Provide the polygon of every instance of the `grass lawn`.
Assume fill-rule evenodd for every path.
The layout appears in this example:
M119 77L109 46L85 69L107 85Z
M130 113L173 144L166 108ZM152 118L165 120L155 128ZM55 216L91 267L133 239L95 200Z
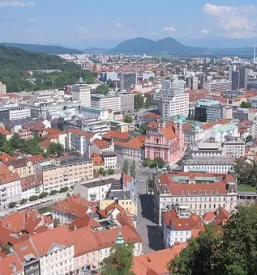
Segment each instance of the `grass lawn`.
M245 192L256 192L256 188L254 187L252 187L248 185L242 185L242 184L238 186L238 191Z

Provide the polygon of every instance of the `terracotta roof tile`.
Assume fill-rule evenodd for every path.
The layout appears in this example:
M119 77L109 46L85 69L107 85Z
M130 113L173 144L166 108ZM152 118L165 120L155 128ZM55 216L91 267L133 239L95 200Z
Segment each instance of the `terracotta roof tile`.
M0 259L0 273L1 275L5 275L18 274L18 273L23 271L23 267L19 259L16 254L12 254L2 259ZM15 271L14 269L15 267Z
M128 133L124 133L119 131L110 131L108 132L102 136L104 137L102 138L110 140L112 139L116 140L120 140L127 141L129 138L130 137Z
M110 147L110 143L104 140L101 140L97 138L97 139L94 140L93 143L94 144L101 149L105 149Z
M85 131L82 131L76 128L73 128L70 130L71 134L79 136L82 136L88 139L90 139L95 135L91 132L86 131L88 132Z

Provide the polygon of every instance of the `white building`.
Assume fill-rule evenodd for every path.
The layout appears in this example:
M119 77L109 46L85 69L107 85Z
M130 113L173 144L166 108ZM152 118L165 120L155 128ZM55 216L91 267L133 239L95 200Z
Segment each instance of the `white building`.
M202 215L209 211L215 211L219 206L231 211L235 209L237 202L237 195L236 182L234 176L231 174L211 174L207 173L177 172L169 172L158 176L157 181L154 187L155 189L155 205L158 215L160 225L161 222L162 213L172 208L176 203L179 207L183 207L187 209L192 213Z
M6 94L7 90L6 88L6 84L5 84L1 82L0 83L0 94Z
M74 270L74 245L67 227L61 226L62 227L57 227L51 230L48 230L42 233L33 235L30 239L39 256L40 266L40 275L73 274Z
M178 242L183 243L188 241L193 235L193 228L200 231L204 231L204 227L202 222L201 217L195 214L191 214L187 209L172 209L163 213L162 221L163 239L164 245L167 249L175 245L174 244Z
M112 152L108 151L110 152L105 152L102 154L104 162L104 169L108 171L110 169L116 170L117 168L117 154L114 152Z
M234 166L234 161L231 157L225 156L197 156L184 161L183 166L183 171L186 172L199 172L212 173L216 174L219 173L224 174L229 172Z
M240 139L231 139L233 140L228 140L223 143L224 153L224 154L233 158L239 158L243 156L245 156L245 141Z
M109 177L105 177L101 179L93 179L85 181L81 183L76 184L74 189L74 193L80 195L89 201L99 201L105 199L109 190L110 190L112 185L114 181L114 179Z
M106 109L97 108L91 107L84 107L84 106L80 108L80 111L83 116L84 119L93 119L108 120L109 118L109 111Z
M121 111L121 101L120 96L106 96L99 94L95 94L91 96L91 106L95 108L102 108L108 110L112 110L115 112L117 112Z
M9 203L14 202L19 202L22 198L22 191L20 179L19 175L15 172L13 173L9 170L7 166L1 163L0 168L1 172L0 187L0 208L1 210L8 209L9 207Z
M91 94L89 85L83 83L79 83L72 86L72 100L74 101L78 101L82 106L86 107L90 107L91 105Z
M230 80L213 80L204 83L204 87L203 88L207 90L210 93L217 93L226 91L231 90L232 86L232 81Z

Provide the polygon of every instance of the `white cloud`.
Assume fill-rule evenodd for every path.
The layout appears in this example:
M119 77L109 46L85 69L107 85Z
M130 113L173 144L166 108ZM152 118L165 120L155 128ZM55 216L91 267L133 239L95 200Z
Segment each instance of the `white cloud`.
M124 26L122 24L118 22L116 25L116 27L120 28L120 27Z
M203 8L203 12L207 14L216 20L217 25L220 30L221 28L221 35L228 38L252 38L257 36L257 23L256 19L257 11L257 6L253 5L235 6L221 6L215 5L208 3L206 3Z
M28 1L12 0L0 0L0 7L35 7L35 3L32 1Z
M201 32L203 34L209 34L210 32L210 30L206 29L202 29Z
M164 31L168 33L172 33L176 32L176 28L175 28L171 26L167 27L169 26L167 26L163 28Z

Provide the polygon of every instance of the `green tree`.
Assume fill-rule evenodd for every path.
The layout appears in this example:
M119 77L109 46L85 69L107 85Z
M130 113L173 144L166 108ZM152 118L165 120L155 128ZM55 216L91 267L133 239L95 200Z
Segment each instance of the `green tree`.
M114 169L108 169L108 175L113 175L114 173Z
M253 136L252 135L248 135L246 138L246 142L249 142L253 140Z
M27 203L27 199L22 199L20 202L20 204L26 204Z
M29 201L33 201L38 200L39 197L37 195L33 195L29 197Z
M4 135L0 133L0 147L2 147L6 141L6 139Z
M99 85L96 89L92 91L92 94L100 94L107 95L109 91L109 86L104 84L103 85Z
M98 171L98 173L102 175L103 176L107 175L106 174L106 170L105 172L104 168L101 167Z
M151 107L152 107L152 103L150 99L148 98L146 98L146 100L144 104L144 107L147 109Z
M240 107L243 108L249 108L247 109L252 108L252 103L251 102L247 102L243 101L242 103L241 101Z
M47 149L46 155L49 156L56 156L61 155L64 151L64 150L63 146L59 143L51 143L49 147Z
M124 117L124 122L127 123L132 123L133 119L131 118L133 117L127 116Z
M70 189L67 187L62 187L61 189L60 187L59 193L64 193L68 191Z
M147 124L146 123L142 123L139 128L139 132L143 135L145 135L147 131Z
M142 95L138 94L134 96L134 108L137 110L142 109L144 106L144 97Z
M102 275L133 275L134 273L130 271L132 267L133 256L133 252L134 244L130 243L131 244L125 244L125 243L121 245L116 244L114 247L112 247L110 256L108 258L104 259L103 264Z
M136 175L136 167L135 160L133 160L132 164L130 166L130 176L135 179Z
M161 169L165 166L165 163L162 158L155 158L154 160L155 166Z
M129 170L129 162L126 160L125 159L123 166L123 172L126 174L128 174Z
M13 208L16 207L17 203L18 202L10 202L9 204L9 208Z
M153 160L149 159L151 158L146 158L145 160L145 164L147 167L151 167L153 163Z
M51 196L57 194L59 192L56 190L51 190L50 194Z
M54 228L58 227L59 225L60 227L60 220L55 218L54 221Z
M188 246L173 260L167 265L172 274L216 274L247 275L256 274L257 262L257 255L256 251L257 243L257 204L248 204L238 206L236 211L233 212L228 222L220 228L213 226L206 226L206 232L200 233L199 237L190 240Z
M40 199L44 198L48 196L48 192L43 192L39 195L39 199Z

